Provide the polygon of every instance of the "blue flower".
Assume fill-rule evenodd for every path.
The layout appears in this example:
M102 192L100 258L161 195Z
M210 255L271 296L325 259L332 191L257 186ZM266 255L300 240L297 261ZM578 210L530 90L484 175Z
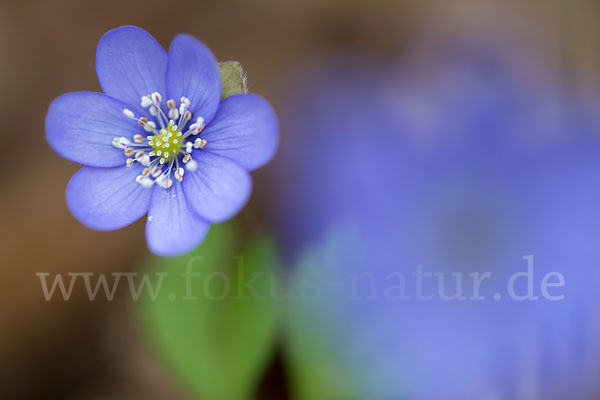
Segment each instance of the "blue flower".
M496 49L488 45L485 52L466 49L452 57L425 64L420 51L418 68L397 70L363 63L366 57L358 54L321 64L300 83L285 123L291 133L278 160L277 170L296 185L278 193L270 211L294 269L288 318L286 358L293 371L298 398L462 399L467 398L592 398L600 363L597 285L600 281L598 236L600 215L600 196L597 142L589 133L568 90L550 98L551 82L538 83L524 76L529 59L510 57L520 68L508 68L506 56L494 57ZM528 270L522 256L534 255L535 270L532 281L538 301L515 301L506 295L511 274ZM446 297L457 293L458 275L465 295L475 297L468 273L492 274L481 292L487 300L441 298L440 273ZM541 296L540 283L549 272L559 272L567 283L553 294L566 295L562 301L550 301ZM414 275L419 265L430 276L422 280L422 292L431 299L420 301ZM515 291L521 295L528 292L522 279ZM304 204L319 204L307 213Z
M255 94L237 94L221 100L221 82L216 58L205 45L189 35L181 34L174 38L168 52L147 32L134 26L123 26L107 32L99 41L96 54L96 71L103 93L74 92L61 95L50 105L46 120L46 136L51 147L65 158L86 165L72 177L67 187L66 198L70 211L83 224L96 230L112 230L127 226L147 213L146 236L149 249L158 255L173 256L189 251L199 244L207 233L210 223L221 222L233 217L247 203L253 183L248 172L266 164L275 153L278 142L278 122L269 103Z

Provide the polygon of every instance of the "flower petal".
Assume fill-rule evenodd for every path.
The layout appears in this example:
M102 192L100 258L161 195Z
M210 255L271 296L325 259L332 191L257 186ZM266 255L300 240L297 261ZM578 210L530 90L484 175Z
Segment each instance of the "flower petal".
M122 112L124 107L122 103L101 93L85 92L73 92L64 94L53 101L48 110L45 124L47 141L56 152L65 158L80 163L97 167L112 167L124 165L126 159L122 151L112 146L112 139L122 136L129 138L140 131L139 126L133 121L127 119Z
M250 195L252 184L250 174L234 162L224 157L201 151L195 151L193 156L198 165L195 171L186 171L183 181L183 189L193 209L202 217L212 222L222 222L234 216L246 203Z
M202 116L207 124L214 116L219 105L221 93L221 85L217 62L213 54L203 43L188 35L180 34L175 37L169 49L166 76L167 95L169 99L173 99L178 103L183 95L191 101L190 110L196 117Z
M157 91L165 95L165 74L167 62L167 54L161 45L147 32L140 28L133 26L122 26L109 31L101 38L97 46L96 57L96 70L100 85L106 94L127 104L131 109L139 114L146 114L140 103L141 96Z
M278 143L278 124L276 116L270 104L260 96L252 94L240 94L231 96L221 102L216 115L201 136L208 141L206 150L230 158L248 170L256 169L267 163L274 156Z
M148 209L152 190L144 188L134 180L141 172L141 166L130 167L105 168L83 167L73 176L68 185L66 194L67 204L72 214L83 224L93 229L100 230L110 230L122 228L134 222L146 213Z
M170 257L179 255L192 250L204 239L210 226L209 222L201 218L192 210L187 201L181 185L177 180L168 191L161 187L155 187L152 195L146 228L146 238L149 249L154 253L160 256Z

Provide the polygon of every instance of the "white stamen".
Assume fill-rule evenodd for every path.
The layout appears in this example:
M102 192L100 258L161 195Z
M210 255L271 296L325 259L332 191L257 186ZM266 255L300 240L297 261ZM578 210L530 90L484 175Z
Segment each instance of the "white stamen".
M189 171L195 171L197 169L198 165L196 161L194 160L190 160L186 165L186 169Z
M124 109L123 112L124 115L129 118L134 119L135 119L135 115L132 111L128 109Z
M170 109L168 114L169 118L173 119L177 119L179 117L179 113L177 109L173 108L174 109Z
M144 137L142 135L138 134L137 134L133 136L133 138L134 142L138 144L144 143Z
M150 163L150 157L148 155L144 154L144 155L140 157L138 161L144 166L148 166Z
M151 168L150 172L152 177L155 178L159 176L162 172L162 168L159 167L159 166L155 166Z
M192 151L193 145L191 141L187 141L189 142L186 142L186 151L187 153L191 153Z
M194 148L199 149L203 149L206 147L207 143L208 142L204 139L198 138L194 141Z
M156 124L152 121L148 121L144 126L144 130L148 131L152 131L156 129Z
M159 92L153 92L151 96L152 101L157 104L161 102L162 101L162 97Z
M137 182L143 187L147 189L151 188L153 186L154 182L155 181L145 176L141 176L141 179Z
M135 161L131 158L128 158L126 161L126 166L128 167L132 167L134 162Z
M146 108L152 105L152 100L149 95L147 95L141 97L141 103L140 103L143 108Z

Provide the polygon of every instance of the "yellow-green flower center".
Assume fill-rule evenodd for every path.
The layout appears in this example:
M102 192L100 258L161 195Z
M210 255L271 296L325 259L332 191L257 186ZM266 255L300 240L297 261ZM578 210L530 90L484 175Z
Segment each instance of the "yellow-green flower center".
M167 127L160 130L159 134L148 138L149 140L149 145L155 150L150 154L153 156L157 156L162 158L166 161L176 156L183 144L182 133L178 129L177 125L170 123Z

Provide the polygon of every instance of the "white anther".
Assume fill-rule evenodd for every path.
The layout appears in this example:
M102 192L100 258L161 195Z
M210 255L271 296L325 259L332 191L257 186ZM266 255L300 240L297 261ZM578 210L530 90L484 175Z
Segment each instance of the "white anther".
M205 139L197 138L194 142L194 143L193 147L197 149L204 149L206 146L207 142Z
M191 156L188 154L187 154L183 157L182 161L185 165L187 163L191 160Z
M137 159L138 159L144 155L145 155L145 152L142 150L140 150L136 152L135 157Z
M131 158L128 158L126 161L126 166L128 167L132 167L134 162L135 161Z
M143 136L139 134L137 134L133 136L133 138L134 142L138 144L144 143L145 140Z
M135 150L132 148L129 147L124 150L124 154L128 157L130 157L134 154Z
M142 174L142 175L146 177L147 176L150 174L150 168L147 167L143 169Z
M181 167L179 167L178 172L180 175L181 176L183 177L184 176L184 172L185 172L183 168Z
M168 114L169 118L173 119L177 119L179 117L179 113L177 109L173 108L171 109L170 109Z
M151 121L148 121L144 126L144 130L148 131L152 131L156 129L156 126L155 122Z
M186 151L187 153L191 153L192 151L193 146L192 142L188 141L187 143L186 141Z
M162 170L163 169L158 166L155 166L150 169L150 173L153 178L155 178L159 176L161 174Z
M153 116L158 116L159 112L157 107L155 106L151 106L149 109L150 114Z
M162 101L162 97L159 92L153 92L151 96L152 101L155 103L160 103Z
M184 117L185 121L190 121L192 118L192 113L190 111L186 111Z
M175 109L176 107L176 103L173 99L169 99L167 102L167 107L170 109Z
M173 183L171 179L165 174L163 174L156 179L156 183L166 189L170 188L171 187Z
M186 165L187 166L185 168L189 171L194 171L197 169L198 165L196 161L194 160L190 160Z
M181 97L180 100L181 103L184 104L185 104L186 108L190 108L189 107L191 103L189 99L185 97Z
M205 126L204 119L203 117L198 117L196 120L196 122L190 125L190 129L193 130L192 134L195 135L196 135L203 130Z
M141 103L140 103L142 107L146 108L152 105L152 100L150 96L151 95L141 96Z
M138 175L136 178L136 182L137 182L145 188L151 188L154 183L154 181L146 176L142 175Z
M112 142L112 145L117 148L121 149L125 149L130 143L128 139L124 137L119 137L121 138L114 138Z
M174 176L180 183L183 179L183 177L179 174L180 173L176 171L174 174Z
M138 161L144 166L148 166L150 163L150 157L147 155L145 154L139 158Z
M123 148L123 147L119 141L119 138L114 138L112 142L112 145L117 148Z
M185 104L186 103L181 103L179 109L179 113L182 115L186 113L187 107Z
M132 111L128 109L124 109L123 112L124 115L129 118L135 119L135 115Z
M145 126L148 121L148 119L144 117L141 117L138 121L138 122L141 126Z

